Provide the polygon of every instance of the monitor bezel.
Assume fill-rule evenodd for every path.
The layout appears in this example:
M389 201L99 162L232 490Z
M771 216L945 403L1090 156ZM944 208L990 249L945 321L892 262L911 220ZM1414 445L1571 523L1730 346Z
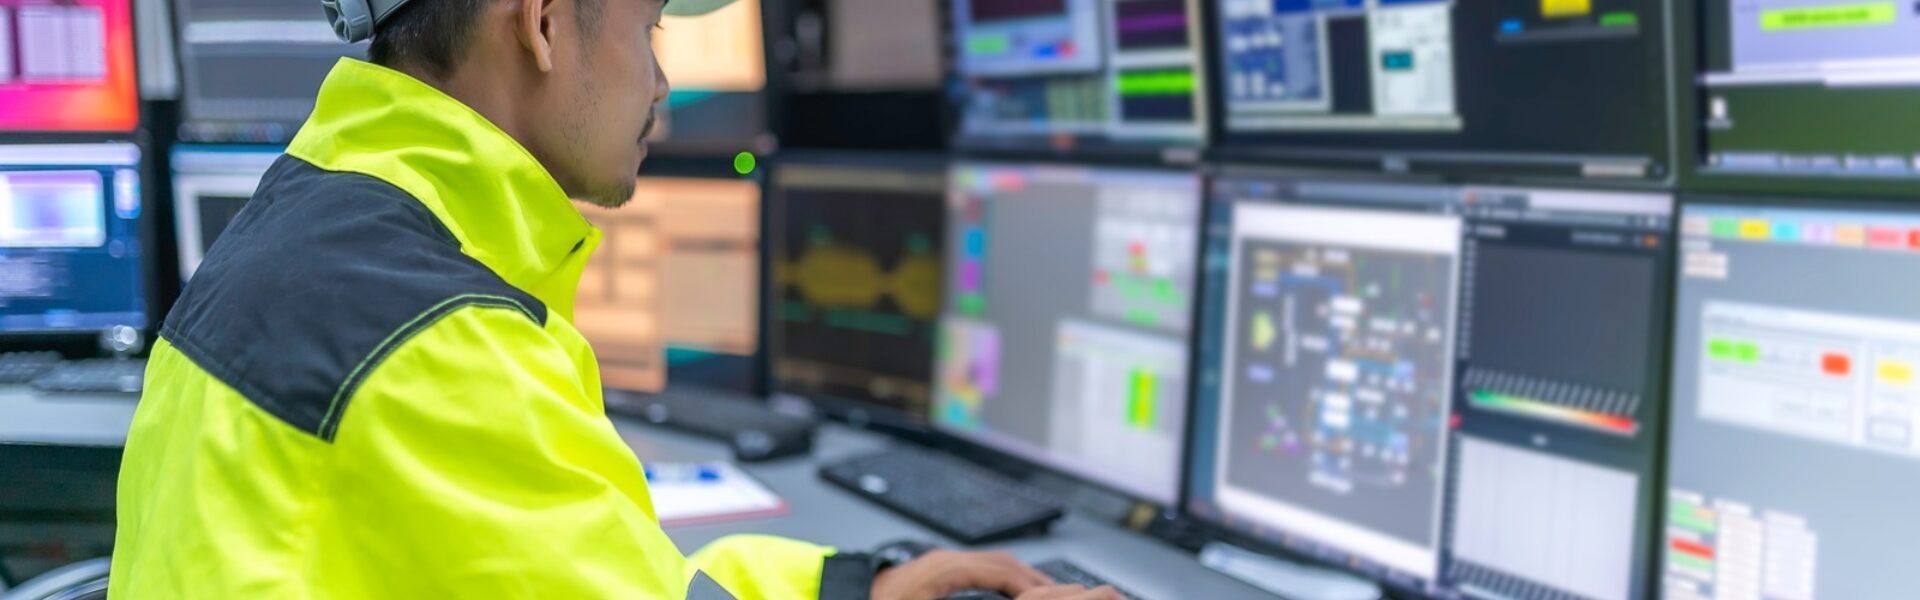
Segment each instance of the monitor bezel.
M137 293L143 296L146 324L139 328L143 343L133 354L144 355L153 348L171 299L163 296L160 273L163 262L162 253L172 251L172 239L161 240L160 211L172 209L161 205L162 180L156 177L158 160L152 145L142 131L133 139L118 138L103 139L99 136L75 134L35 135L30 136L0 135L0 146L76 145L87 146L125 145L138 153L133 168L138 175L141 210L136 225L143 249L139 266L142 277ZM97 356L104 352L99 343L102 330L38 330L26 331L0 332L0 338L10 350L55 349L72 356Z
M1060 494L1102 521L1112 522L1134 531L1146 531L1173 517L1184 500L1193 407L1193 358L1198 322L1194 320L1189 328L1182 358L1190 381L1180 405L1187 425L1178 444L1176 483L1171 503L1140 494L1042 458L957 433L953 428L942 426L929 414L928 427L934 446ZM951 171L966 167L1031 167L1119 171L1192 177L1197 188L1196 205L1200 209L1194 260L1203 262L1206 190L1211 181L1209 168L1193 169L1091 162L1080 160L1016 160L1001 156L968 155L955 156L950 164ZM1203 264L1197 264L1190 318L1198 314ZM951 290L944 290L942 306L943 318L955 297ZM939 395L938 368L936 364L934 394Z
M1696 162L1697 146L1679 134L1690 123L1695 91L1692 75L1693 44L1686 44L1686 32L1694 31L1695 12L1675 5L1697 0L1661 0L1666 25L1664 33L1666 78L1662 78L1662 104L1666 107L1663 155L1646 154L1649 170L1657 166L1661 170L1638 176L1589 176L1581 172L1584 163L1576 160L1542 160L1526 158L1541 151L1498 153L1475 152L1463 144L1452 149L1408 151L1368 147L1364 145L1331 146L1295 145L1273 142L1289 132L1234 133L1228 126L1228 100L1224 90L1224 68L1217 31L1222 27L1221 0L1202 0L1207 80L1211 86L1207 100L1209 155L1215 162L1290 164L1309 171L1337 171L1411 177L1468 177L1484 183L1553 186L1647 186L1672 189Z
M986 134L968 133L965 128L965 106L973 91L963 70L959 41L960 21L957 17L957 2L945 2L941 11L943 22L942 32L947 40L943 57L946 87L943 97L951 146L958 153L965 155L994 156L1040 161L1082 161L1149 166L1195 166L1219 140L1213 125L1215 111L1214 66L1210 57L1209 17L1212 0L1185 0L1194 19L1192 43L1197 46L1193 72L1200 80L1197 86L1195 137L1181 140L1115 137L1108 133L1074 133Z
M1231 524L1229 516L1210 517L1195 509L1198 498L1193 485L1193 467L1201 452L1214 452L1201 447L1201 428L1208 426L1190 415L1203 403L1200 370L1204 357L1200 332L1196 330L1189 360L1194 371L1180 498L1175 514L1185 528L1193 529L1195 537L1245 547L1302 564L1327 568L1375 582L1395 594L1428 598L1430 591L1360 570L1355 561L1367 559L1341 549L1347 560L1315 555ZM1287 179L1448 187L1494 186L1500 184L1431 174L1413 175L1358 172L1306 167L1278 167L1245 163L1217 165L1207 186L1202 245L1202 257L1215 238L1211 227L1219 213L1239 201L1216 193L1218 182ZM1635 181L1612 186L1571 186L1529 181L1518 186L1582 190L1600 192L1665 194L1671 197L1672 210L1667 235L1677 245L1685 194L1670 188L1651 187ZM1644 479L1664 487L1666 480L1669 406L1651 442L1652 464ZM1635 548L1650 551L1635 562L1646 576L1643 586L1630 590L1643 598L1655 598L1661 581L1659 548ZM1653 341L1671 348L1675 305L1671 288L1654 312L1666 322ZM1667 506L1663 487L1639 492L1642 497L1651 496L1646 513L1636 518L1657 526ZM1671 393L1671 356L1653 373L1657 391L1663 395ZM1200 285L1201 301L1195 304L1195 328L1204 326L1207 307L1212 303L1203 275ZM1678 277L1677 265L1681 252L1674 250L1664 264L1672 277ZM1444 545L1438 549L1442 558L1451 552ZM1437 587L1442 577L1424 583Z
M236 123L267 128L282 128L278 135L268 135L261 139L243 139L239 136L223 136L208 140L188 139L184 134L188 128L204 122L193 118L198 95L194 88L199 76L190 51L192 45L187 39L187 29L192 23L187 4L193 0L175 0L171 3L168 24L174 46L171 58L175 61L174 70L177 81L177 98L174 104L173 130L165 132L176 144L201 146L232 145L255 146L284 146L292 141L308 119L304 118L291 121L240 121ZM367 47L366 42L350 45L363 57ZM315 23L322 25L320 15L315 13ZM356 58L352 52L341 58Z
M1696 206L1774 210L1839 211L1895 213L1920 217L1920 205L1908 200L1842 191L1827 195L1789 191L1768 194L1737 193L1718 190L1683 189L1675 191L1674 244L1683 245L1686 236L1681 226L1690 209ZM1655 492L1656 510L1653 520L1656 533L1664 531L1671 506L1672 484L1669 475L1672 465L1673 423L1679 416L1674 386L1679 352L1681 309L1679 299L1680 289L1687 279L1679 263L1671 271L1667 335L1668 360L1665 366L1664 391L1667 399L1659 440L1659 459L1655 464L1659 485ZM1670 549L1656 534L1656 547L1650 558L1658 565L1664 564ZM1656 571L1649 578L1655 592L1664 582L1664 572ZM1684 249L1674 252L1675 263L1684 260Z
M170 180L167 188L171 195L173 241L178 267L177 275L183 287L204 258L202 233L200 225L199 193L229 193L253 195L273 161L285 153L285 147L278 146L176 144L169 151ZM182 166L183 158L216 154L246 155L265 158L267 164L257 173L236 169L215 171Z
M770 265L784 239L777 237L787 213L786 189L780 183L782 173L791 168L806 170L839 170L844 172L911 171L914 177L935 177L941 182L939 210L942 227L946 224L945 199L950 162L943 152L865 152L837 151L796 151L783 154L771 165L765 211L768 215L767 258ZM914 439L925 439L933 432L929 416L839 395L784 389L776 374L779 358L775 349L780 329L778 323L770 318L766 329L768 370L765 377L770 395L777 399L792 398L804 401L816 412L856 428L870 428ZM768 278L762 306L773 306L782 291ZM929 348L927 359L930 371L935 367L934 348ZM941 251L943 270L946 248ZM927 381L930 394L934 380Z
M151 141L146 129L152 123L153 118L142 81L146 76L142 71L143 43L139 0L106 0L127 6L128 18L130 62L128 66L133 83L129 100L135 106L136 124L132 127L120 129L0 129L0 144L55 144L124 141L131 141L142 145L142 163L151 162L147 154Z
M1680 75L1684 87L1690 94L1679 106L1684 118L1676 132L1686 152L1685 160L1677 161L1679 168L1675 188L1682 193L1711 194L1742 196L1798 196L1810 198L1826 195L1853 197L1870 201L1920 198L1920 173L1905 177L1864 177L1837 175L1812 175L1800 173L1771 174L1755 172L1722 171L1711 168L1706 162L1712 150L1704 120L1711 97L1700 81L1711 71L1707 11L1714 10L1704 1L1698 1L1687 15L1691 21L1689 31L1697 32L1693 44L1684 44L1681 49L1686 52ZM1920 84L1910 89L1920 98Z

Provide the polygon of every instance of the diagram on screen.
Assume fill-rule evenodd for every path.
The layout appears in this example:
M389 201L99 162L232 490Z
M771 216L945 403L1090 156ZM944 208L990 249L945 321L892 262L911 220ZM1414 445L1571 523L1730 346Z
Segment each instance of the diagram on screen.
M1228 454L1227 478L1232 485L1289 501L1411 540L1428 540L1429 518L1424 509L1434 505L1448 417L1448 384L1451 365L1453 256L1297 242L1248 240L1240 251L1235 340L1229 419L1233 449Z
M1235 129L1365 128L1457 130L1462 126L1457 107L1454 59L1453 2L1425 0L1374 3L1357 0L1220 0L1223 61L1230 116ZM1362 84L1343 87L1335 84L1337 78L1365 79ZM1348 60L1350 53L1366 53L1365 60Z

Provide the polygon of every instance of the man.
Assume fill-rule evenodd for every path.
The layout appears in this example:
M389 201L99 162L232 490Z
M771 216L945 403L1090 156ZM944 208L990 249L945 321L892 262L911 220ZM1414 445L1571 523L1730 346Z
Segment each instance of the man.
M327 77L310 120L206 259L162 329L124 457L112 591L119 598L932 598L979 587L1029 598L1114 598L1112 591L1060 587L1004 554L934 553L899 565L776 537L732 538L687 558L661 533L640 465L605 417L593 352L570 322L577 278L599 239L568 198L615 207L630 197L656 104L668 94L650 44L661 15L712 11L721 0L484 0L324 0L330 16L349 41L372 37L371 64L346 59Z

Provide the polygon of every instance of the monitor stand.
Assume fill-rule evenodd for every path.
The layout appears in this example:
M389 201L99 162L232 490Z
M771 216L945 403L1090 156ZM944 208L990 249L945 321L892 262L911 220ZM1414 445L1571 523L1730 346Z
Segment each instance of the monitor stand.
M1372 582L1329 569L1311 567L1243 549L1220 542L1210 542L1203 547L1199 556L1202 565L1253 586L1290 600L1380 600L1383 596L1382 590Z

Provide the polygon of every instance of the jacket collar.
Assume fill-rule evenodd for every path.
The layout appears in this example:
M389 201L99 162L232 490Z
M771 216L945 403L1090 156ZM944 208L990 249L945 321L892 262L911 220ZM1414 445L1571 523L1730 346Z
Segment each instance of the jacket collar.
M466 254L490 268L510 284L533 295L570 321L581 270L600 238L549 173L523 146L469 106L406 74L358 60L342 59L325 79L311 117L289 146L287 153L328 171L357 173L381 179L418 199L456 236Z

